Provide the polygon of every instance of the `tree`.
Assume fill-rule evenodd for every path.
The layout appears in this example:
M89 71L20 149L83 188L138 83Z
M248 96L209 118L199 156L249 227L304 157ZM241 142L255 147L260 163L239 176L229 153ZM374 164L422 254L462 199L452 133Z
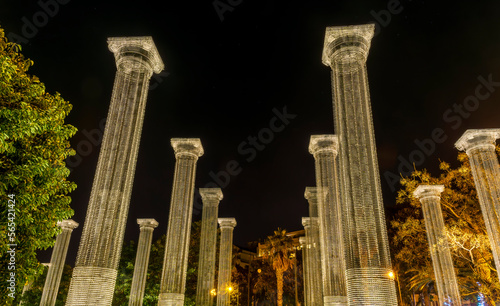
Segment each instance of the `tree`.
M144 306L156 306L158 302L158 296L160 291L161 277L163 266L165 247L166 235L162 235L160 238L152 243L150 256L147 273L146 284L143 302ZM133 241L124 244L118 269L118 273L113 300L113 305L126 305L129 300L137 249L137 243ZM199 251L201 228L201 221L192 222L190 243L189 250L185 297L185 305L195 305L197 280Z
M24 305L39 305L40 303L46 278L48 271L48 267L42 266L42 273L36 277L29 289L24 292L22 296L21 301ZM63 273L62 275L58 293L56 300L56 306L64 306L66 301L67 294L69 289L72 273L72 267L66 264L63 269Z
M473 300L482 299L493 305L500 300L500 287L485 226L475 188L468 158L465 153L459 153L458 158L460 165L454 169L446 162L440 162L441 175L434 177L425 170L415 170L410 176L401 180L402 187L397 196L397 204L400 208L391 222L392 253L394 257L394 266L401 282L401 288L406 296L415 293L423 293L427 300L434 287L434 276L426 234L420 201L413 196L413 191L421 184L441 184L445 186L445 190L441 195L441 204L451 251L458 278L459 287L462 297Z
M283 306L284 273L291 268L293 263L290 257L290 253L293 249L293 241L291 237L287 236L286 230L279 229L274 231L274 235L268 236L267 241L268 248L265 252L264 257L268 259L271 264L274 271L276 275L277 293L277 306Z
M71 217L74 213L70 206L71 199L68 194L76 188L75 184L67 180L69 173L65 163L66 157L76 154L70 146L69 140L76 132L76 128L63 122L73 106L64 100L59 93L51 94L47 93L44 85L38 78L27 73L33 62L22 55L20 46L7 40L4 31L0 28L0 212L2 217L0 225L1 279L7 280L13 277L15 285L10 289L6 286L1 286L0 293L5 298L9 296L7 303L18 302L22 288L29 281L33 281L43 268L36 258L36 251L54 246L55 236L61 232L57 222Z

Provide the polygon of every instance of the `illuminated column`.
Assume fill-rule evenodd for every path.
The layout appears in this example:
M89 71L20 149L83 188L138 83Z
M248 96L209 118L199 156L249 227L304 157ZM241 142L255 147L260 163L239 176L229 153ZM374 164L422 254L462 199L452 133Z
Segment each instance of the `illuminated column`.
M457 283L456 277L443 218L440 203L440 195L444 189L444 185L421 185L414 191L413 195L421 201L431 256L433 264L434 271L440 305L462 305Z
M312 300L312 296L316 288L313 286L312 281L311 260L312 260L310 255L311 253L310 243L311 239L310 234L310 217L302 217L302 223L304 227L305 231L305 237L299 237L299 242L301 246L302 250L303 262L303 268L304 290L304 300L305 306L309 306L313 305Z
M217 235L217 222L219 201L224 197L220 188L200 188L199 191L202 198L203 204L201 231L200 244L198 273L196 297L196 305L213 305L213 296L210 291L214 289L216 253Z
M218 221L221 231L219 261L218 286L217 293L217 306L230 306L230 293L231 279L232 257L233 235L233 230L236 225L236 220L233 218L219 218Z
M323 296L324 305L347 305L345 277L345 266L343 250L342 231L342 227L340 209L340 203L338 199L337 180L337 169L335 161L337 153L338 141L336 135L313 135L310 140L309 151L315 157L316 181L318 187L321 187L321 192L316 192L316 196L319 228L319 241L321 253ZM311 200L314 201L310 193Z
M140 227L140 232L135 263L134 268L134 272L130 291L129 306L142 306L145 289L149 259L154 228L158 227L158 222L154 219L136 219Z
M308 306L312 305L311 299L311 295L313 288L311 283L310 266L310 261L308 243L309 218L303 217L302 220L302 224L304 225L305 233L305 237L299 237L299 242L302 252L302 265L304 285L304 306Z
M483 129L481 130L467 130L455 145L458 149L466 151L469 159L478 197L490 242L495 264L497 268L497 272L500 278L500 183L500 172L498 160L495 151L495 142L500 136L500 129Z
M117 71L98 162L77 257L66 305L111 305L115 284L132 188L150 78L152 74L161 72L164 66L151 37L108 38L108 47L114 54L117 67Z
M61 279L71 236L73 229L77 228L79 224L72 220L65 220L57 223L62 228L62 232L58 235L52 252L51 261L48 270L44 286L40 305L43 306L55 305Z
M366 68L366 60L374 30L374 24L354 26L330 27L326 28L322 62L332 69L332 82L335 131L339 138L339 182L342 207L344 244L347 282L347 294L350 305L397 305L395 282L388 276L391 271L391 264L378 165Z
M314 187L306 187L304 196L309 201L309 235L306 231L307 242L309 253L308 253L310 265L309 274L311 278L311 288L313 288L311 295L311 305L323 305L323 285L321 257L321 251L319 233L318 208L318 188ZM304 217L303 219L303 226L304 224Z
M184 305L184 298L187 270L189 245L192 215L196 165L198 158L204 154L203 149L200 139L196 138L185 139L173 138L171 144L175 152L176 161L167 233L158 306Z

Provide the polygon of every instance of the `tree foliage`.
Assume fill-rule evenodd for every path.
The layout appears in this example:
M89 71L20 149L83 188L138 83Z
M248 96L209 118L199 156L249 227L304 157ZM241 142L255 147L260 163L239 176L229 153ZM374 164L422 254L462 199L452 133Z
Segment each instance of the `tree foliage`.
M29 67L34 63L20 54L21 46L7 41L3 29L0 29L0 209L1 217L0 225L1 279L8 280L11 273L15 273L16 285L15 298L19 299L23 285L41 272L42 267L36 258L36 251L50 247L54 245L56 235L60 233L57 222L71 217L74 213L70 206L71 199L68 194L76 188L75 184L67 180L69 173L65 163L66 158L76 152L70 147L69 139L76 133L76 128L63 122L72 108L71 104L63 99L59 93L51 94L47 92L44 85L37 77L28 74ZM6 269L13 253L6 252L15 247L15 270ZM3 297L7 297L7 286L1 286L0 293ZM17 244L12 247L7 244Z
M425 170L415 170L410 176L401 180L402 187L397 196L397 203L399 210L391 222L392 249L395 269L399 276L404 297L408 297L412 294L422 294L429 300L429 294L434 291L434 276L420 200L413 197L413 191L421 184L442 184L446 188L441 195L441 205L454 264L456 269L461 296L466 299L476 300L482 295L484 299L493 305L500 300L500 287L482 214L477 196L468 158L465 153L458 154L459 167L453 168L446 162L440 162L441 175L434 177Z
M144 306L156 306L158 302L165 249L166 235L162 235L161 237L152 243L150 256L147 273L145 292L143 302ZM118 273L113 300L113 305L128 305L137 249L137 244L134 240L124 244L118 269ZM190 243L189 250L185 297L185 305L195 305L196 291L197 282L199 249L200 245L201 221L192 223Z
M293 249L293 239L287 235L287 231L278 228L273 235L267 237L267 241L268 249L264 253L264 257L268 259L276 275L277 293L276 292L278 306L283 306L284 273L293 267L293 260L289 257Z

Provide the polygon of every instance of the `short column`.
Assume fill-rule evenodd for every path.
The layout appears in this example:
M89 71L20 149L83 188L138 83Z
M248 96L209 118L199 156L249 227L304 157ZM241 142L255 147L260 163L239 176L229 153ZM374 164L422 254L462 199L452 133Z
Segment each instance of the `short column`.
M176 161L167 233L164 259L158 305L161 306L180 306L184 305L184 297L187 271L189 244L193 205L194 185L197 159L204 154L200 139L195 138L189 139L175 138L171 140L171 144L175 151Z
M465 151L468 155L478 197L486 227L498 275L500 276L500 179L500 168L497 156L495 152L495 143L496 139L500 138L500 129L482 129L480 130L467 130L459 140L454 145L459 149Z
M318 194L319 198L317 200L321 257L323 285L323 297L324 305L347 305L344 252L343 242L341 210L337 186L338 182L337 177L337 169L335 159L337 155L338 145L338 140L336 135L313 135L310 140L309 151L313 155L315 160L316 184L322 192Z
M199 260L197 286L196 297L196 305L213 305L213 296L210 291L214 289L216 253L217 235L217 228L218 208L220 200L224 197L220 188L200 188L199 191L202 198L203 204L200 243Z
M149 259L154 228L158 227L158 222L154 219L136 219L140 227L140 232L138 245L131 288L130 291L129 306L142 306L145 289Z
M219 218L218 221L221 231L219 259L218 287L217 292L217 306L230 306L230 293L231 279L232 257L233 235L233 230L237 223L234 218Z
M440 204L440 196L444 189L444 185L421 185L413 192L414 196L420 200L422 207L430 250L434 271L440 305L462 305L451 254L449 247L448 241Z
M323 280L322 275L321 252L319 233L318 208L318 191L322 190L315 187L306 187L304 197L308 200L309 206L309 231L306 230L307 243L309 254L311 284L311 288L313 288L311 295L311 305L323 305ZM305 227L303 218L303 225Z
M70 240L73 229L77 228L79 224L71 219L70 220L66 220L56 223L62 228L62 232L58 235L54 246L48 271L43 290L40 306L51 306L55 305L58 292L66 258Z
M302 266L303 268L304 290L304 302L305 306L309 306L313 305L312 302L312 294L315 289L312 284L311 279L311 263L309 242L310 240L309 234L310 226L310 217L302 217L302 223L304 227L305 231L305 237L299 237L299 243L301 247L302 251L303 262Z

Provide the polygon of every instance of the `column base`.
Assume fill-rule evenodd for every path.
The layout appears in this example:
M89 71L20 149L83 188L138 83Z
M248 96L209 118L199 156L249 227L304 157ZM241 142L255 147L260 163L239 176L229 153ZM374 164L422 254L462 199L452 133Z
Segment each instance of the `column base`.
M67 299L66 306L71 306L100 305L104 306L111 305L112 302L117 274L117 270L108 268L86 266L74 268Z
M324 305L327 306L346 306L348 305L348 301L347 296L324 296Z
M184 304L184 294L176 293L160 293L158 302L158 306L183 306Z
M346 273L347 281L347 294L349 305L392 306L397 306L397 295L394 280L390 279L388 275L392 271L386 268L371 267L367 268L363 268L347 269Z

